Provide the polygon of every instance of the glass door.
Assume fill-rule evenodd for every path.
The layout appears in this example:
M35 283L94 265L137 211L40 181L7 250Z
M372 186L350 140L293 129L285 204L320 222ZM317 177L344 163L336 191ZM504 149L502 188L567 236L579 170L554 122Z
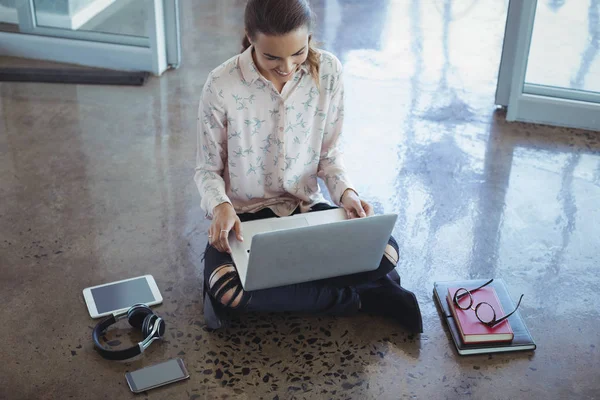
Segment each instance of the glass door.
M147 71L159 75L170 67L178 67L180 60L180 37L178 0L0 0L0 54L123 70Z
M507 106L507 120L538 123L587 129L600 131L600 0L559 1L555 0L510 0L496 100L497 104Z

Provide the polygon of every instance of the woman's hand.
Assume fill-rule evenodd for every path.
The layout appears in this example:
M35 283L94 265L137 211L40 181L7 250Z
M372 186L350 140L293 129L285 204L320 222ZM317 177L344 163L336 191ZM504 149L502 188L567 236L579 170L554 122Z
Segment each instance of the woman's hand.
M230 203L223 203L214 208L213 215L213 220L208 233L209 243L219 251L224 252L231 253L231 250L228 239L229 233L233 228L239 241L243 241L241 226L241 222L234 209Z
M371 205L365 201L361 200L358 195L355 191L351 189L347 189L342 196L341 202L343 207L346 211L348 219L360 218L370 216L372 216L374 213L373 209Z

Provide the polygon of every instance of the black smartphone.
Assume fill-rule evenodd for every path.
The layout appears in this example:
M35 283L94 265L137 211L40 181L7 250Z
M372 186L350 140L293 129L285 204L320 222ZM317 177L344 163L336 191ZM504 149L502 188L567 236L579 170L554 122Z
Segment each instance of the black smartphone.
M181 358L177 358L162 363L147 367L131 372L126 373L126 379L132 392L137 393L143 392L155 388L182 380L189 378L189 374Z

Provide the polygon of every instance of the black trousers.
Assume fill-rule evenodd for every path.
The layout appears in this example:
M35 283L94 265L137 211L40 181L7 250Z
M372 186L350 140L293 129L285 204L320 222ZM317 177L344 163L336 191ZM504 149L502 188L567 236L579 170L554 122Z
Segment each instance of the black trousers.
M350 315L355 313L359 310L360 300L357 290L368 285L382 278L394 269L395 265L383 254L380 266L376 270L303 283L247 292L242 291L242 299L235 308L240 311L259 312L294 312L335 315ZM211 245L207 245L205 256L204 280L207 287L211 276L216 269L224 265L234 265L230 254L220 252ZM256 213L239 214L241 222L277 217L268 207ZM209 293L220 307L226 307L226 303L220 301L216 288L208 288ZM311 208L310 212L316 212L336 208L324 203L319 203ZM229 284L228 288L242 287L236 273L232 281L235 285ZM398 252L398 245L392 236L389 242ZM297 209L294 214L300 213Z

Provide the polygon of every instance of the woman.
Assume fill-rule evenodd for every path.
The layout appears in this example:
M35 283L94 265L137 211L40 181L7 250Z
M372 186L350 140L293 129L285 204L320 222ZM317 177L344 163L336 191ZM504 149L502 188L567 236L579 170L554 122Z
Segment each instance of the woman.
M394 318L411 331L422 332L421 314L414 294L402 288L394 268L398 261L398 245L391 237L378 270L314 282L249 292L243 290L230 254L228 234L233 229L237 240L242 240L241 221L287 216L292 214L325 210L333 207L326 203L319 189L317 176L324 180L334 202L345 209L349 218L362 218L373 214L373 208L359 197L346 173L338 147L344 117L342 70L340 61L332 54L314 48L311 35L313 20L307 0L249 0L245 12L246 35L243 42L244 51L210 72L202 93L198 121L198 149L195 179L202 198L201 205L212 222L208 234L209 241L205 254L205 317L210 328L221 327L221 315L233 311L273 312L278 311L308 312L335 315L351 315L361 310Z

